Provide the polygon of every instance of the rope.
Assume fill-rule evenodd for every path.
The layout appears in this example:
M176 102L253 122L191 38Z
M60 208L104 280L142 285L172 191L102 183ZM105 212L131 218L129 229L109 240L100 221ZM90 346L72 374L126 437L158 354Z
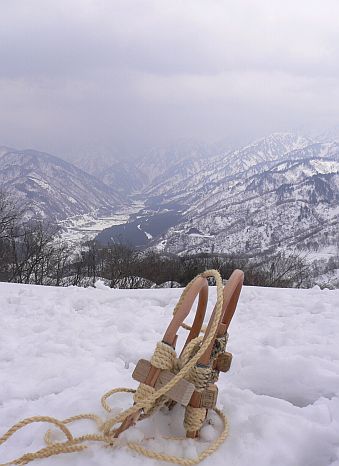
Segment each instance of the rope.
M202 342L203 338L202 335L191 340L184 349L180 357L175 362L176 366L177 364L180 370L184 365L188 363L189 359L197 352Z
M153 366L159 369L166 370L170 370L173 366L174 361L176 358L176 353L174 349L169 345L163 342L158 342L154 353L150 361Z
M43 458L62 453L76 452L84 449L88 446L80 443L87 441L100 441L115 447L118 443L114 436L115 430L111 428L118 423L125 421L130 415L138 415L142 412L146 413L159 405L168 391L172 389L180 380L193 373L197 380L202 377L199 370L192 371L198 361L208 348L215 337L222 313L223 301L223 288L221 276L216 270L207 270L200 275L206 278L211 277L215 279L217 290L217 300L209 334L205 335L205 339L199 342L200 348L195 352L198 342L190 346L189 352L193 354L190 359L186 358L185 362L174 377L165 385L156 391L150 387L140 385L137 391L126 388L116 388L104 394L101 400L102 405L107 412L112 411L106 400L112 395L119 392L134 392L135 405L104 422L99 417L93 414L82 414L60 421L54 418L39 416L25 419L11 427L0 439L0 445L7 441L14 433L25 426L34 422L47 422L56 425L65 435L67 439L65 442L52 443L49 431L45 436L47 447L32 453L28 453L8 463L0 464L0 466L6 466L12 464L23 465L36 459ZM223 431L214 442L194 459L187 459L160 453L146 449L139 444L128 441L127 445L133 450L148 457L179 464L186 466L197 464L215 451L226 438L228 431L227 419L221 411L216 408L214 410L223 421ZM160 342L157 347L151 363L160 368L172 368L175 363L175 352L170 346ZM83 419L90 419L95 421L102 434L88 434L74 439L66 424ZM184 290L174 310L173 315L179 309L195 279L193 279ZM197 425L197 419L201 417L202 410L199 414L188 416L193 426Z
M102 406L107 412L111 412L111 408L109 404L108 404L106 400L114 394L116 393L120 393L124 392L129 393L134 393L137 391L134 389L126 388L118 387L120 388L115 388L109 391L102 396L101 401Z
M135 403L141 402L145 399L146 399L156 391L155 388L152 387L143 383L140 383L138 388L135 393L133 398ZM164 396L156 400L156 402L152 404L150 403L146 406L145 406L143 410L144 412L143 418L147 417L154 413L154 412L165 404L167 400Z
M192 466L198 464L205 459L215 452L225 440L228 436L229 428L227 419L223 412L217 408L214 408L213 411L219 416L222 421L223 425L223 429L221 433L216 440L211 443L209 447L204 450L198 455L194 458L184 458L176 456L166 454L162 454L146 448L141 445L142 444L129 442L128 447L138 453L153 459L156 459L160 461L164 461L185 466Z
M207 412L206 408L200 407L202 408L189 406L188 404L185 411L184 426L185 430L189 432L194 432L199 431L206 417Z
M195 386L196 391L201 392L199 391L203 391L210 379L212 371L211 367L207 367L195 365L192 369L189 375L189 381L191 381Z

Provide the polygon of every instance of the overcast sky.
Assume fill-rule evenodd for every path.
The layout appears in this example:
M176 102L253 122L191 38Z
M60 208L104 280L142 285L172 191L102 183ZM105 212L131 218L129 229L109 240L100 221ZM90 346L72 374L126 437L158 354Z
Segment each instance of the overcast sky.
M135 151L146 145L158 145L184 138L212 141L221 140L239 143L275 131L321 131L339 124L339 0L333 0L120 0L0 0L0 144L41 149L62 155L90 147L125 147Z

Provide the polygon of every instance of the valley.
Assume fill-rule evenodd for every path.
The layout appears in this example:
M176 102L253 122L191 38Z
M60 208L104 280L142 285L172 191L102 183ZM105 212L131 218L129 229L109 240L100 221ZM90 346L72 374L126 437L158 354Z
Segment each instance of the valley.
M135 203L113 214L101 217L96 215L95 212L68 218L59 222L58 225L61 230L59 237L61 240L78 248L82 244L93 240L103 231L119 225L126 224L134 213L139 211L143 205L142 203Z
M100 168L78 158L76 164L85 168L87 172L64 160L40 152L1 148L0 183L5 190L9 185L13 193L30 205L31 217L56 222L61 228L60 239L78 248L82 243L95 239L99 245L106 246L110 243L123 244L142 250L153 250L163 254L217 254L253 258L264 255L273 256L281 251L305 255L312 264L321 263L319 274L325 275L330 272L336 277L335 264L329 271L325 266L330 260L337 265L339 252L339 143L331 141L314 141L307 137L291 133L275 133L243 147L234 149L190 143L152 151L141 158L122 161L107 157L100 162Z

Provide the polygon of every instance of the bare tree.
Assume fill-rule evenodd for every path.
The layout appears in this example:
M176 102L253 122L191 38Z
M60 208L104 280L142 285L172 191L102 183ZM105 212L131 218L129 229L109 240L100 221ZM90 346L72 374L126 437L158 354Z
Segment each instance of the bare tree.
M55 237L57 229L55 226L39 221L17 226L13 229L9 239L12 261L11 268L11 274L8 280L22 283L49 284L53 284L53 274L55 263L55 255L58 248L55 243Z

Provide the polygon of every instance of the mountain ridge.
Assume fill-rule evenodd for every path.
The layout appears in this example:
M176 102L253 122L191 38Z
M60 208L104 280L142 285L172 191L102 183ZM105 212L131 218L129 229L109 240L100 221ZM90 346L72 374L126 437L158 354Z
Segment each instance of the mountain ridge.
M30 217L62 219L75 215L87 213L95 210L100 211L107 211L123 203L119 194L79 168L60 158L53 155L31 149L23 150L11 150L3 152L0 156L0 184L3 189L12 192L16 197L25 201L31 210Z

